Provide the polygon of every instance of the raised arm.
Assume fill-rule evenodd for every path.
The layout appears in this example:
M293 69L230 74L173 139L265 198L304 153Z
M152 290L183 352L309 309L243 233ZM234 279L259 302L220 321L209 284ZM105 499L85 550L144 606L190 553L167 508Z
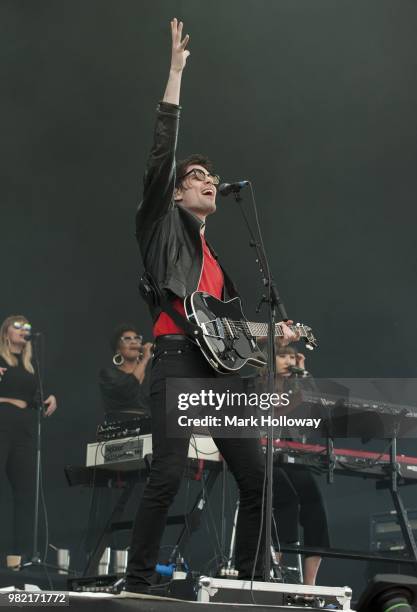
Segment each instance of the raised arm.
M163 100L158 106L153 146L150 155L145 173L143 199L138 209L136 220L136 233L142 252L146 250L146 246L152 232L153 224L166 214L173 204L173 194L175 187L175 158L180 110L179 101L182 75L189 52L186 48L189 38L188 34L181 40L183 25L174 18L171 22L171 32L172 42L170 71Z

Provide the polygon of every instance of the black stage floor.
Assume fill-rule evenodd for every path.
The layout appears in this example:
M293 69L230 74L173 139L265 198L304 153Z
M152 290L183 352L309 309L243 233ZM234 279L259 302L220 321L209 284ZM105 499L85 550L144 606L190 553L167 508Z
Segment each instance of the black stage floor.
M97 593L73 593L69 592L69 607L71 612L206 612L215 610L217 612L258 612L269 611L296 612L302 610L317 610L320 608L301 608L293 606L265 605L234 603L205 603L145 596L119 596ZM12 606L2 602L1 609L15 609L17 604ZM33 604L29 607L45 607L45 604ZM48 607L57 607L49 603ZM59 608L67 609L66 605Z
M268 610L272 610L290 612L303 610L306 612L307 608L267 605L221 603L209 603L191 602L161 598L156 598L134 597L130 598L124 597L101 596L96 594L90 596L86 594L70 594L70 608L71 612L85 612L89 611L96 612L176 612L206 612L215 610L217 612L237 612L241 611L250 612L260 612Z
M312 610L313 608L303 608L269 604L231 603L220 603L216 602L204 603L167 598L161 598L137 595L133 596L117 596L100 593L75 593L69 592L69 605L71 612L132 612L204 612L208 610L222 612L231 611L235 612L244 611L262 612L264 610L290 611L305 610ZM11 587L22 589L27 585L36 585L43 590L48 591L67 592L67 576L59 575L52 571L48 572L49 579L44 569L38 568L28 568L22 571L14 572L5 568L0 569L0 588ZM2 603L1 609L15 609L16 605L12 606ZM261 593L253 593L256 601L257 597L262 597ZM42 607L36 606L32 604L31 607Z

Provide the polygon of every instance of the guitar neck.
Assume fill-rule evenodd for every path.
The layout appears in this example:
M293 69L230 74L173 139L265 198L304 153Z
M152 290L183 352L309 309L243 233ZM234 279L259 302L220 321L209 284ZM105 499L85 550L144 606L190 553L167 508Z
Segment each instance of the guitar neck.
M269 325L266 323L251 322L247 322L248 327L251 334L256 337L264 337L268 336ZM298 333L302 337L306 337L307 334L304 325L288 325L289 329L294 332ZM282 337L284 334L281 324L277 323L275 325L275 337Z

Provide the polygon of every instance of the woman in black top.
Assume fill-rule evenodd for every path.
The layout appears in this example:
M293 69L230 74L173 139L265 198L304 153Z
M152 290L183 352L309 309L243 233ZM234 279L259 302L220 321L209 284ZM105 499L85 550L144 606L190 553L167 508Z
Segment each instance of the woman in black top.
M36 434L36 413L33 409L37 390L37 386L34 368L32 364L32 352L31 343L27 338L31 329L29 322L23 315L6 317L0 328L0 487L3 488L4 480L3 474L6 474L12 489L14 505L14 549L12 554L21 555L30 552L32 538L35 470ZM50 416L56 409L56 398L51 394L45 401L45 416Z
M299 540L298 533L298 526L302 525L304 533L304 542L306 546L327 548L330 546L328 522L325 502L319 486L316 480L308 467L288 464L282 464L274 462L274 497L273 502L278 534L280 542L286 544L294 544ZM304 369L305 357L291 346L278 346L276 354L277 377L279 389L288 391L295 383L289 366L294 366ZM315 585L318 571L321 561L321 557L315 554L306 554L304 564L304 584Z
M107 418L115 418L119 419L128 414L146 415L148 411L148 385L145 376L146 368L152 356L152 343L142 344L142 337L137 331L135 326L130 324L122 324L115 329L110 342L113 353L113 366L101 370L99 374L99 380L104 409Z

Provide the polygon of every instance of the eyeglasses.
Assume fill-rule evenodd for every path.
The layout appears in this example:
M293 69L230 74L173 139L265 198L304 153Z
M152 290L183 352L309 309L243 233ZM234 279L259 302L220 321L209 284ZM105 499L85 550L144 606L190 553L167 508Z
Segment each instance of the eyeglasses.
M33 326L31 324L17 321L14 322L13 323L13 327L18 330L31 331L32 327Z
M143 339L143 336L139 335L134 335L136 336L123 336L119 339L124 343L135 342L141 343Z
M178 181L183 181L187 176L192 176L199 181L204 182L209 176L212 180L213 185L218 185L220 182L220 178L217 174L205 173L202 169L194 168L183 175Z

